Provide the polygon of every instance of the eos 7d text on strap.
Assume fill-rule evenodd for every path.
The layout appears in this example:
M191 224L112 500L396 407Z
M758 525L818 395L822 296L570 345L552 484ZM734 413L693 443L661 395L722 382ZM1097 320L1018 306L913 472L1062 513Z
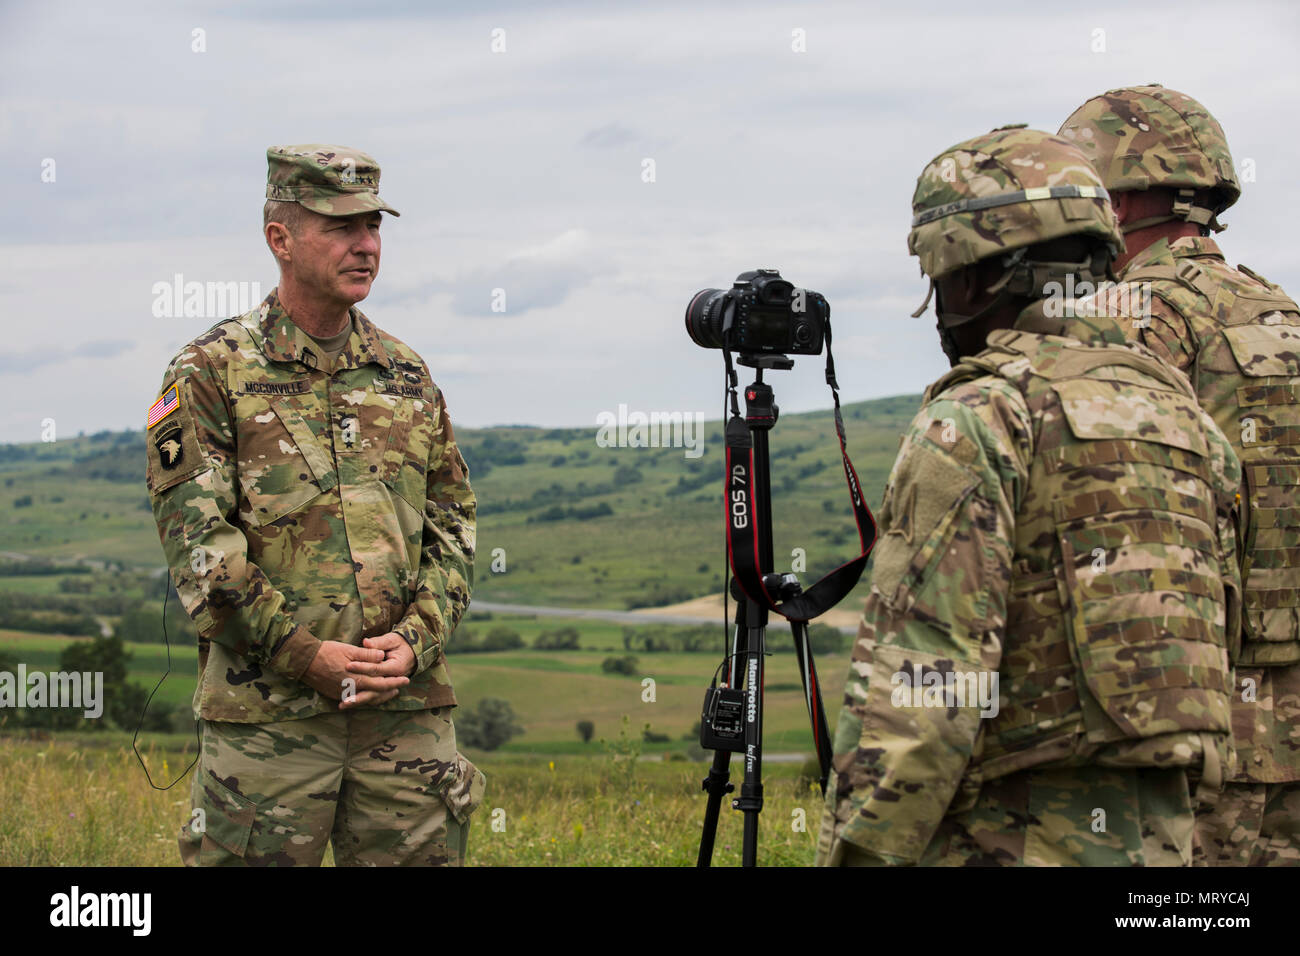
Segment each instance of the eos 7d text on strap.
M806 590L792 591L794 575L765 573L760 552L758 526L754 516L754 503L757 499L754 442L750 428L773 426L779 410L773 403L773 390L760 379L746 388L746 415L743 419L735 408L726 428L726 462L727 546L730 565L743 594L793 622L805 622L820 616L844 598L858 582L875 541L876 527L873 515L863 500L859 478L849 457L831 356L829 326L827 330L827 379L832 388L836 429L852 508L862 548L858 556L831 571ZM729 368L731 399L735 403L734 372Z

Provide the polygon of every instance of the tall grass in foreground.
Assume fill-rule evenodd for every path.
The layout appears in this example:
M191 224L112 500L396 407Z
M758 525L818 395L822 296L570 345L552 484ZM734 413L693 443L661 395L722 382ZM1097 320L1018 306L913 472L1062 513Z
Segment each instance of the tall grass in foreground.
M705 805L701 784L709 765L622 755L549 759L470 754L488 777L486 800L473 817L467 864L482 866L665 866L694 865ZM126 738L126 743L94 748L74 739L0 739L0 866L178 866L176 835L189 814L189 776L165 793L151 789ZM763 865L810 865L822 805L815 785L800 779L797 765L771 765L765 772L765 804L760 825L759 862ZM743 817L730 809L730 797L724 799L714 858L715 865L739 865ZM154 751L144 753L156 783L168 783L182 772L194 754ZM732 761L732 781L740 787L741 761Z

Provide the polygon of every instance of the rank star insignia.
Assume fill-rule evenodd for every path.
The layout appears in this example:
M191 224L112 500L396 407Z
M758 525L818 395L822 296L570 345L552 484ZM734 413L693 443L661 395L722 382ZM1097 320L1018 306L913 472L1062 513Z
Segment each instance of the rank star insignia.
M164 469L170 470L176 467L181 461L183 457L183 449L181 441L181 431L180 427L174 427L159 434L155 439L155 446L158 451L160 463Z

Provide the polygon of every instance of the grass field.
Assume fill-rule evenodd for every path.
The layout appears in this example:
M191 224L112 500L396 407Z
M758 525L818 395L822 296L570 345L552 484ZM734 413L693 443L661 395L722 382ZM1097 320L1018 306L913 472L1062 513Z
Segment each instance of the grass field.
M722 654L684 653L638 654L639 670L632 676L605 673L600 666L607 656L623 656L620 625L556 618L534 620L496 616L479 626L507 625L531 641L541 630L573 625L581 633L583 650L565 652L525 650L456 655L453 639L448 661L461 707L474 707L483 697L502 697L512 705L526 733L503 746L504 753L586 754L599 749L598 738L616 736L625 713L639 730L647 723L653 732L670 736L671 742L645 745L652 751L675 750L685 753L690 743L683 739L698 720L703 693ZM766 659L764 743L771 752L812 752L813 744L793 654L775 654ZM0 630L0 651L34 670L55 670L62 648L80 639ZM194 690L197 660L195 648L172 646L172 670L154 700L188 709ZM159 644L127 644L132 659L128 678L149 691L166 670L166 648ZM846 676L848 653L819 658L824 700L833 722ZM592 720L596 738L584 745L576 731L577 721ZM166 742L166 735L147 734L144 739Z
M624 656L623 625L596 621L475 614L462 626L480 640L499 625L511 628L530 646L541 632L572 626L580 632L579 650L457 654L454 635L448 659L460 704L468 709L489 696L508 700L525 732L490 754L466 750L489 777L488 801L476 819L470 845L470 864L693 864L705 802L699 786L708 766L689 762L704 689L723 654L720 624L716 653L639 653L635 674L618 675L601 668L606 656ZM706 423L703 458L686 459L681 448L601 448L592 429L500 428L458 431L480 505L475 596L479 601L611 609L672 604L722 589L721 423ZM19 630L0 630L0 654L38 670L53 670L70 642L71 620L124 634L130 654L129 680L150 691L166 669L167 651L161 643L137 643L161 629L162 553L144 488L142 432L103 433L0 448L0 607ZM130 748L130 731L64 732L46 739L19 736L0 709L0 865L174 865L175 835L188 807L188 782L162 794L150 788ZM790 568L795 548L806 556L805 583L857 552L830 413L824 412L785 416L771 437L777 568ZM796 762L768 764L761 863L808 864L821 804ZM919 404L915 395L845 406L849 445L869 500L878 501L903 428ZM172 732L141 735L150 771L160 781L175 779L193 755L184 717L195 687L196 649L173 620L170 673L154 700L179 710ZM811 754L812 742L792 653L767 658L764 742L768 754ZM834 721L847 669L848 651L820 658L823 698ZM717 863L739 863L741 818L727 807L719 830ZM637 762L611 760L607 743L621 739L642 752ZM83 574L21 566L27 559L84 564ZM583 719L595 725L594 739L583 743L575 727ZM842 606L861 607L867 587L863 583ZM667 740L642 741L646 727Z
M534 759L467 752L489 778L485 801L472 820L467 864L482 866L682 866L694 863L706 804L700 785L708 765L646 758L615 765L607 757ZM130 748L129 735L99 735L90 742L69 735L49 740L0 738L5 768L0 780L0 866L179 866L176 835L189 816L189 777L164 793L151 788ZM763 865L809 865L822 807L816 785L800 778L797 766L773 765L765 770L766 802L761 818L758 861ZM743 817L723 803L714 858L715 865L739 865ZM174 749L147 752L151 772L159 784L174 779L193 756ZM733 760L732 781L739 783L739 761Z
M510 700L527 732L491 754L462 748L490 778L486 802L476 816L470 843L469 865L688 865L694 863L705 805L700 786L708 764L688 761L702 694L718 658L713 654L644 653L636 676L610 675L599 666L614 647L621 656L621 627L588 621L515 619L497 615L483 625L509 625L531 640L540 630L570 625L580 629L583 650L562 652L519 650L451 657L451 666L462 707L492 695ZM59 733L41 738L7 733L0 714L0 866L63 865L177 865L176 832L189 813L189 779L164 792L152 789L132 749L130 732ZM805 865L811 862L814 833L820 816L820 796L795 763L768 763L760 861L766 865ZM768 658L765 741L768 752L811 752L812 746L792 654ZM187 733L144 733L138 746L157 785L173 782L195 756L194 737ZM34 669L54 669L61 651L76 638L0 631L0 651ZM173 669L157 698L186 707L194 686L195 650L172 648ZM151 688L165 668L166 650L159 644L132 644L131 679ZM721 866L740 863L741 817L724 802L714 861ZM827 700L834 708L842 685L844 654L824 660ZM580 718L594 722L595 738L584 744L574 728ZM671 738L668 742L643 743L639 736L644 725ZM634 761L611 756L630 750L641 755ZM739 759L733 761L733 782L740 782ZM644 679L654 680L652 701L648 695Z

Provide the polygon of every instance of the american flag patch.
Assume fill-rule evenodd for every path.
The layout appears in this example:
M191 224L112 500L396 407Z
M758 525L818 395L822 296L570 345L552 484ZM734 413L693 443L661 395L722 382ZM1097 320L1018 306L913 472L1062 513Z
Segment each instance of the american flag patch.
M148 411L147 422L147 431L151 429L159 422L179 407L178 386L174 384L160 397Z

